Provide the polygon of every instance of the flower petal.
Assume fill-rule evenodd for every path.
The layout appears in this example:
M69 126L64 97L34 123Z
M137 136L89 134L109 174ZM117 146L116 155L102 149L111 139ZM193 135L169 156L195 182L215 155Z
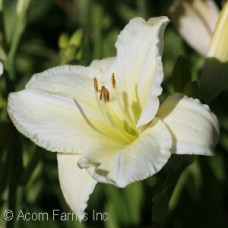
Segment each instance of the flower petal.
M95 76L98 80L106 74L106 70L107 72L112 66L116 59L116 57L109 57L104 59L98 60L96 60L92 61L92 62L88 68L88 77L92 79L93 79Z
M0 77L3 73L3 65L1 61L0 64Z
M72 100L75 99L81 104L97 112L99 111L98 107L95 100L94 91L93 79L88 77L88 68L80 66L74 66L66 65L64 66L55 67L40 73L34 75L31 79L26 85L26 89L36 90L40 92L44 92L53 95L57 95L63 97L68 98Z
M109 130L105 121L96 102L93 85L93 80L89 79L85 75L87 70L83 67L62 66L64 67L57 67L34 76L27 85L25 90L15 93L10 93L8 104L8 112L13 122L19 131L40 146L52 151L81 153L105 146L107 141L107 136L103 134L108 134ZM74 99L76 99L82 110L75 104ZM87 121L83 118L82 109L85 114ZM109 143L114 143L113 139L109 137ZM102 134L100 134L98 129L102 129Z
M80 156L76 155L69 155L59 153L57 154L58 164L59 178L62 191L65 199L68 204L72 210L76 214L80 221L84 218L85 215L84 210L86 209L89 196L93 191L95 187L96 183L96 181L91 177L90 176L87 171L79 168L77 164L77 160L78 160Z
M168 17L159 17L157 18L152 18L145 22L142 18L136 18L131 20L130 22L119 35L116 45L117 51L117 58L113 70L116 77L116 84L122 94L127 96L127 102L126 102L131 110L132 119L134 119L138 127L144 125L152 120L158 110L159 102L158 97L161 93L162 89L160 85L163 79L163 71L161 59L161 55L163 51L163 36L164 30L168 22ZM141 112L141 116L137 114Z
M79 166L87 169L90 174L99 182L111 183L120 187L124 187L129 184L135 181L142 180L156 173L165 165L169 158L171 154L169 150L172 144L171 140L171 136L168 130L164 124L159 120L155 119L149 128L142 133L138 138L129 145L115 152L110 147L111 151L104 150L102 151L98 151L95 153L84 156L78 161Z
M161 119L165 123L169 129L172 135L173 141L172 149L172 153L181 154L189 154L212 155L213 153L213 149L218 141L219 135L219 127L217 119L214 114L210 111L209 107L200 103L199 100L189 98L179 93L172 96L168 97L166 101L161 105L157 114L157 117Z

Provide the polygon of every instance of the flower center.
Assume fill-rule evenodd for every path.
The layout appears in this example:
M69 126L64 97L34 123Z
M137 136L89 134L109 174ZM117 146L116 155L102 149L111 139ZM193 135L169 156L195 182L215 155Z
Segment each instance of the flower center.
M113 139L115 139L126 144L128 144L135 140L135 139L139 134L136 129L134 121L131 118L127 108L126 107L126 100L125 102L126 97L123 96L122 102L120 97L116 83L115 74L113 73L111 77L111 87L113 96L110 101L110 93L108 89L103 85L99 88L98 80L95 76L93 80L95 96L96 102L100 110L105 122L106 127L96 126L95 121L91 121L87 116L83 109L75 98L74 101L78 109L86 123L95 131L98 133Z
M110 104L110 93L108 89L103 85L99 88L98 81L96 77L94 77L94 87L95 95L97 103L106 122L106 123L110 128L113 135L114 136L128 143L132 142L138 135L138 132L136 131L134 121L131 119L129 114L124 107L123 102L122 103L120 97L116 83L115 74L113 73L111 77L111 87L115 99L112 99L116 101L119 107L118 111L119 110L121 110L121 114L117 115L116 111L114 109L113 105Z

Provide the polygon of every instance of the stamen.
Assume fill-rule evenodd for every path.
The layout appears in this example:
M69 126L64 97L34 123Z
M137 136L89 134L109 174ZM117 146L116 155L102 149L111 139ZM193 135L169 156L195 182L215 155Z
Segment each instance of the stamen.
M105 102L109 102L109 92L105 87L104 96L104 100Z
M83 110L81 106L77 101L76 99L73 99L75 103L78 108L78 109L86 123L95 131L101 134L109 137L110 136L105 133L101 131L92 124L92 123L88 118Z
M116 74L112 73L111 80L113 89L115 89L116 83L115 79L115 75Z
M98 82L96 77L94 77L93 81L94 79L94 87L96 92L98 92Z
M95 91L95 97L98 105L100 109L103 114L104 118L106 121L107 125L108 125L112 128L115 135L116 135L127 142L130 142L130 140L128 136L124 133L123 134L123 130L119 125L113 118L111 112L111 111L108 106L108 104L101 104L103 103L99 101L99 99L100 98L100 100L105 100L104 97L105 90L107 94L106 96L108 100L109 98L109 92L103 85L100 91L100 97L98 98L98 95Z
M115 89L114 89L116 96L119 106L122 111L122 112L124 115L124 120L130 125L134 125L134 122L130 116L129 112L127 112L125 108L124 107L124 106L121 101L119 94L118 88L115 86ZM113 72L112 79L114 75L114 74ZM115 78L114 79L115 81Z
M102 100L104 96L104 94L105 86L102 86L100 92L100 97L99 97L101 101L102 101Z
M109 102L109 91L104 87L106 86L102 86L100 92L100 98L101 102L102 100L106 103L107 102Z
M132 141L135 137L130 131L125 129L131 129L132 121L130 117L122 105L116 85L115 75L113 72L111 78L112 88L115 90L117 99L120 107L123 112L124 115L122 120L121 121L117 115L111 111L113 110L109 108L109 104L110 96L109 91L103 84L99 90L98 86L98 82L97 78L94 78L94 86L95 90L94 90L97 103L100 108L101 111L107 124L108 125L114 130L112 131L114 135L128 143ZM87 123L91 125L90 121L88 119ZM98 129L95 128L96 132ZM92 124L93 128L95 127Z
M115 132L116 133L123 139L127 142L129 142L135 137L127 132L125 132L123 128L118 124L119 123L115 121L113 117L110 109L109 108L108 104L103 106L102 107L104 111L104 112L108 118L109 122L114 130Z

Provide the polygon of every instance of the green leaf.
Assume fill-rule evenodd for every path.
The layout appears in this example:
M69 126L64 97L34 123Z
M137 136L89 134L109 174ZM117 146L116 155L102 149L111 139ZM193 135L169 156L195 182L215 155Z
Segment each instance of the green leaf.
M194 157L190 156L178 155L179 156L173 155L169 160L165 167L163 168L161 172L158 173L158 179L154 187L153 207L152 216L153 224L154 222L153 227L160 227L164 222L166 218L169 209L168 204L178 180L182 173L185 168L192 163Z
M182 92L186 95L190 97L197 98L199 97L199 91L197 82L196 81L194 82L187 82Z
M13 144L14 139L13 130L11 125L7 123L0 123L0 148L7 148L12 142Z
M189 67L188 62L184 57L180 56L177 60L174 67L172 74L173 87L175 92L183 92L185 87L187 83L191 82L192 78L191 76L191 72Z

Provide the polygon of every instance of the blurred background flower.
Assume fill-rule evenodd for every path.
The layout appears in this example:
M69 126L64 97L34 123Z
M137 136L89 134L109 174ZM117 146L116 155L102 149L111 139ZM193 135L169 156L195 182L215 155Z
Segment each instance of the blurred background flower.
M209 102L213 100L223 91L228 89L228 1L224 5L218 21L214 32L212 41L207 56L206 62L203 69L202 76L200 80L200 84L201 94L202 98Z
M168 15L173 23L175 27L180 34L189 45L203 56L206 56L209 49L210 44L217 20L219 14L219 10L216 4L213 0L175 0L168 10Z
M0 77L3 73L3 65L1 61L0 64Z

